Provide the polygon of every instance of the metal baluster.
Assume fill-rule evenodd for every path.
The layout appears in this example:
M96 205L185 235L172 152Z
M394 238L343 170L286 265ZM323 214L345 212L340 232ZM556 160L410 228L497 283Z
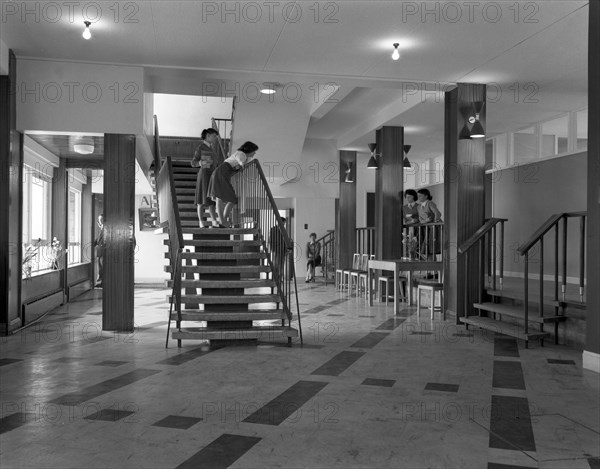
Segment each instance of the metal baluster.
M544 264L544 239L542 236L539 241L540 241L540 248L539 271L540 282L539 303L539 316L543 318L543 310L544 300L543 296L544 288L544 272L543 268ZM543 330L543 322L540 329Z
M562 294L562 298L565 302L566 294L567 272L567 218L563 216L563 243L562 274L562 288L561 286Z
M486 242L487 250L487 255L486 260L488 275L488 286L491 285L492 267L492 236L488 233L483 237L487 239L487 244Z
M580 254L579 258L580 270L579 288L580 302L583 303L584 287L585 263L585 229L586 219L585 215L581 216L580 223Z
M497 245L497 238L496 225L494 225L492 234L493 238L492 245L492 250L491 255L493 256L492 261L492 286L493 290L496 290L496 280L497 252L498 254Z
M501 237L500 246L500 252L499 283L500 290L502 290L503 286L503 279L504 257L504 221L501 221L500 233Z
M558 302L559 288L559 226L557 221L554 226L555 230L554 229L555 234L554 253L554 300Z
M528 293L528 272L529 254L528 250L525 254L524 265L524 319L525 323L524 326L525 330L525 334L528 334L528 312L529 308ZM527 339L526 342L527 344Z

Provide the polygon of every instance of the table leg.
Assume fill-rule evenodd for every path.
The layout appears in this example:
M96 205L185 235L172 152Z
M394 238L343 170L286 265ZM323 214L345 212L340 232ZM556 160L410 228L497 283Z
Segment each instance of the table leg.
M373 306L373 299L372 278L371 269L369 266L367 269L367 286L369 301L369 306Z
M413 271L409 270L407 276L407 301L409 306L412 305L412 272Z
M394 269L394 315L398 314L398 297L399 275L398 268L397 264L395 264Z

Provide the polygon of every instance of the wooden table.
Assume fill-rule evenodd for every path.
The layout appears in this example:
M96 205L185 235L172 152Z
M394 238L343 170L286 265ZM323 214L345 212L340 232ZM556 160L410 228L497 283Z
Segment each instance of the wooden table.
M369 306L373 306L373 288L371 288L374 271L377 270L392 271L395 280L394 289L394 314L398 314L399 307L398 288L398 284L399 272L408 271L408 305L412 304L412 289L411 282L412 272L417 271L436 271L440 272L440 282L443 269L443 261L430 261L399 259L392 259L390 260L369 260L367 272L368 275L367 282L369 294Z

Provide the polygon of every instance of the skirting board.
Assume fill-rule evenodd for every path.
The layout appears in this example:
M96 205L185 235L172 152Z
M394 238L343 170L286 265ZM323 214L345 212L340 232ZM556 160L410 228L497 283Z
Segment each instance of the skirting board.
M600 374L600 354L584 350L582 355L583 363L583 368Z
M42 315L55 308L63 304L63 291L61 290L29 304L24 304L23 307L24 325L29 324Z

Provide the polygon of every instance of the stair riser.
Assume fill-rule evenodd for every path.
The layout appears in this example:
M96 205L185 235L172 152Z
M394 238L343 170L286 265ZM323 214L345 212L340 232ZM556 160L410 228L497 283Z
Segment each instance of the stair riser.
M264 340L269 341L291 337L298 337L298 332L293 329L287 332L281 331L275 331L271 332L263 331L253 331L251 330L231 331L224 330L207 332L173 332L172 337L175 340L181 339L184 340L188 339L195 340Z

